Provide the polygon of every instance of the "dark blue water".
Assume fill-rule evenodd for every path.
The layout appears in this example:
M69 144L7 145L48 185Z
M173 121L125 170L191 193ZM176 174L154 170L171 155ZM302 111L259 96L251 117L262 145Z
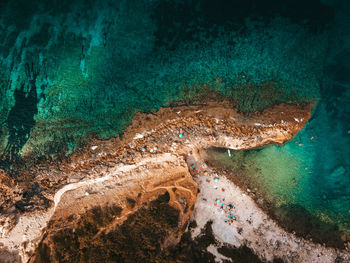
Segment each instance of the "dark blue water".
M327 235L331 233L336 233L340 239L332 244L336 244L339 240L346 241L350 239L350 90L350 29L349 25L350 11L349 3L339 1L337 6L336 17L329 36L330 39L324 66L324 73L321 83L320 100L314 109L312 116L302 131L289 142L282 146L267 146L257 151L248 151L243 155L238 152L231 160L226 156L220 157L225 164L243 163L247 167L246 176L255 182L255 186L265 193L267 199L277 208L274 212L277 217L283 221L288 221L296 227L300 224L308 222L308 229L302 229L304 233L315 233L324 235L323 239L319 237L317 239L327 243L331 238L338 239ZM306 220L307 216L311 217L310 221ZM310 230L315 227L318 230Z
M183 91L188 86L194 95L205 85L232 97L242 111L254 111L279 102L310 101L319 99L323 69L334 12L332 8L316 0L260 1L256 0L242 1L175 0L103 1L38 1L10 0L0 2L0 121L1 125L0 146L2 158L8 159L10 154L18 157L33 156L56 157L61 153L72 154L90 134L106 139L121 134L135 111L150 111L188 97ZM36 71L35 79L28 73L27 64ZM275 84L265 89L260 88L267 80Z
M334 223L347 232L349 228L350 114L350 29L348 1L289 0L285 1L270 0L266 1L252 0L185 1L180 0L98 1L40 1L10 0L0 2L0 167L8 169L18 160L27 156L52 158L73 153L90 135L107 139L121 134L136 111L151 111L196 94L204 86L210 86L215 90L232 97L242 111L254 111L276 103L319 101L312 117L303 131L292 141L281 147L270 146L251 156L250 160L261 168L264 180L259 179L277 203L297 204L325 221ZM184 86L192 92L184 94ZM275 85L265 85L266 81ZM297 184L292 183L293 177Z

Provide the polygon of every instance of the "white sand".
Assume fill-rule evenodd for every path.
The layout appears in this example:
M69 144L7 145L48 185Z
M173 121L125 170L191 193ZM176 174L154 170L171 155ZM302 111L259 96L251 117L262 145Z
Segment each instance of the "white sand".
M274 257L283 259L286 262L334 262L337 257L343 258L344 262L350 262L350 254L347 250L342 251L312 243L285 231L281 228L263 211L256 205L252 198L247 195L224 176L218 175L219 179L216 183L213 176L203 176L202 173L206 169L211 175L215 174L204 164L200 164L204 169L201 169L196 180L199 185L200 192L195 206L194 219L197 223L197 227L192 232L193 237L198 235L200 231L209 220L213 221L212 228L215 236L217 240L223 243L227 243L238 247L245 244L252 249L262 260L272 261ZM231 225L225 222L228 215L225 211L224 215L220 206L221 202L228 203L233 203L235 208L232 211L236 218ZM237 233L240 227L242 230L241 234ZM217 205L216 199L220 199L220 203ZM209 184L205 179L210 178ZM225 188L223 193L221 188ZM219 263L221 258L217 258Z
M263 259L270 260L274 257L278 257L290 262L333 262L337 256L343 257L344 262L350 262L350 257L348 252L323 247L298 238L286 232L275 224L254 202L250 197L246 195L236 186L225 178L219 175L220 181L207 183L201 172L196 179L199 185L200 190L195 207L194 218L198 225L193 234L197 235L207 221L212 220L214 234L219 241L237 246L246 244L251 248ZM79 182L68 184L56 192L53 197L54 206L44 212L27 213L21 215L17 224L9 233L4 230L0 231L0 242L10 250L19 252L24 263L28 257L25 252L32 250L34 245L40 240L41 233L64 197L69 192L87 185L104 184L107 190L110 180L115 180L124 173L140 167L148 163L177 162L183 164L186 157L189 167L197 160L196 166L203 166L203 170L210 170L201 163L197 150L212 146L239 149L260 146L270 142L283 143L293 135L287 131L284 126L286 122L278 126L261 121L261 127L273 127L256 136L229 136L219 134L218 125L222 122L220 118L216 118L217 125L213 128L217 133L216 137L209 135L197 137L199 133L187 133L179 144L167 137L167 144L163 146L163 152L172 152L163 154L154 153L144 152L141 160L131 165L120 163L116 165L103 176L95 178L91 177ZM225 203L232 202L235 207L233 213L237 219L231 226L225 222L227 214L223 214L219 207L214 205L214 200L225 198ZM131 137L134 145L137 140L143 140L156 134L157 126L141 133L135 134ZM219 255L214 246L207 249L217 256L218 261L225 258ZM168 120L158 127L181 119L179 110L176 118ZM24 250L23 243L24 239L30 241L29 246ZM299 130L304 124L293 120L297 124ZM129 181L136 181L140 178L128 178ZM91 150L100 151L100 146ZM193 156L184 156L193 151ZM100 152L98 156L105 155L105 152ZM243 228L240 235L238 228ZM221 192L221 188L225 188L225 192ZM178 139L178 134L173 135ZM251 224L246 221L251 219Z

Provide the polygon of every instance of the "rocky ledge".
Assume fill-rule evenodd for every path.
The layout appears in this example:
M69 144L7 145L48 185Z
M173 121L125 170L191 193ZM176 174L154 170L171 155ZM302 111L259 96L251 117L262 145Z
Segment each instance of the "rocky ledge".
M0 259L6 262L71 262L74 255L82 262L87 262L84 257L94 258L86 251L90 244L97 252L113 233L118 233L121 238L118 243L122 248L123 240L131 240L130 236L136 228L146 232L148 222L160 231L157 235L148 238L150 258L153 252L177 245L189 222L194 218L202 225L209 220L215 220L215 211L208 216L208 208L203 202L210 194L203 186L203 176L207 176L210 169L202 161L200 150L210 147L223 147L233 149L245 149L259 147L271 143L281 144L290 139L302 128L310 117L313 105L288 105L284 104L247 116L238 113L230 102L207 101L199 105L162 108L157 112L149 114L137 113L122 137L105 140L93 140L83 149L58 164L50 163L32 166L22 173L23 177L30 179L19 182L11 178L5 171L1 171L1 187L4 193L1 198L0 235L1 250ZM253 241L243 234L239 238L240 242L233 238L239 231L224 239L221 235L229 235L230 231L214 231L217 239L234 246L249 245L261 259L268 260L278 255L275 249L258 248ZM247 211L258 211L262 223L257 228L264 223L263 240L268 239L270 226L279 233L286 233L278 226L246 196ZM330 260L340 256L345 258L344 253L335 249L320 247L318 251L326 255L325 260ZM227 180L228 195L242 194L236 186ZM278 242L285 249L279 251L295 251L294 242ZM302 248L315 246L314 244L300 241ZM122 260L124 255L117 253L116 257ZM201 197L197 199L198 183ZM308 260L302 252L299 257ZM288 234L289 239L295 238L292 234ZM259 233L250 230L244 233ZM75 240L73 246L68 240ZM289 256L286 261L293 261ZM144 225L139 229L141 221ZM256 234L253 238L260 239ZM241 208L243 214L245 209Z

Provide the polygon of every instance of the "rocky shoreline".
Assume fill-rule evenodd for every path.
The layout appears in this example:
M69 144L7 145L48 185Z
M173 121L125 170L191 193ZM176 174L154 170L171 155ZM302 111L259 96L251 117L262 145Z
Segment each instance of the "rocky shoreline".
M85 213L97 206L102 208L115 205L121 208L121 215L115 220L99 230L99 234L120 225L134 212L166 191L170 194L169 205L179 211L178 229L183 229L165 240L163 246L175 245L193 215L202 227L209 219L203 209L202 199L207 198L203 186L203 179L210 169L206 167L202 174L194 174L193 170L202 165L199 150L211 147L223 147L233 149L245 149L258 147L271 143L281 144L290 139L302 128L310 117L313 105L300 106L283 104L249 116L240 115L229 102L208 101L199 106L181 106L161 109L153 114L137 113L125 131L123 136L104 141L93 139L85 149L74 154L69 160L56 165L45 165L32 167L23 173L36 177L24 183L17 183L13 180L3 180L9 177L2 171L2 187L8 193L2 197L0 241L7 256L12 252L14 260L8 262L20 262L18 254L23 262L35 262L35 250L39 243L48 237L47 232L58 230L63 224L55 224L68 218L75 218L75 223ZM236 245L248 244L261 259L268 260L275 256L282 258L288 262L295 262L296 258L310 262L321 253L327 263L339 256L346 260L346 252L320 246L305 241L285 232L278 226L246 196L247 211L251 211L268 221L267 226L261 235L242 236L239 243L227 240ZM270 237L272 232L286 234L280 237L273 236L275 242L279 241L283 251L297 251L298 257L292 257L274 254L275 243L258 247L249 238L259 239L259 244ZM221 193L231 195L242 196L241 190L231 182L221 179L230 190ZM318 253L307 254L298 250L308 248L312 249L316 246ZM134 206L130 209L127 200L135 200ZM240 224L244 226L250 224L243 220ZM198 182L200 193L196 200ZM214 224L214 234L218 235ZM245 208L239 210L244 213Z

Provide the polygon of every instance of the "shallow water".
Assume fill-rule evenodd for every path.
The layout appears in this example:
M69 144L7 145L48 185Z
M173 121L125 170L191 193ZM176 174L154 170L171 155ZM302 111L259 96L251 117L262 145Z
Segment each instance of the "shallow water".
M234 172L240 171L237 176L243 176L250 182L252 186L257 188L276 209L282 207L298 207L315 218L320 223L334 226L346 236L350 233L350 169L348 157L349 153L349 134L342 129L342 124L347 125L347 119L337 120L337 126L333 125L335 120L324 109L326 98L316 108L311 119L303 130L294 138L283 145L269 145L260 149L256 149L240 151L231 151L231 158L226 151L218 150L210 151L217 156L213 157ZM277 216L284 216L284 212L276 211ZM238 171L237 167L244 167Z
M260 188L268 199L277 207L287 205L301 208L323 222L335 225L341 231L349 233L342 238L349 241L350 225L350 82L350 50L349 46L350 40L350 9L348 1L326 1L335 7L335 19L331 31L321 86L321 98L314 110L312 116L302 131L292 140L281 146L270 145L258 150L252 150L242 153L236 152L230 161L227 156L220 159L232 168L242 163L246 165L245 172L246 176Z
M6 158L28 154L56 157L62 152L69 155L79 148L79 143L91 135L106 139L121 134L135 112L156 110L174 101L195 97L201 88L209 86L233 99L241 111L255 111L279 102L308 101L318 99L325 55L328 44L329 26L333 18L333 10L317 1L307 2L300 0L285 1L271 0L265 5L258 0L250 1L210 1L206 0L192 1L179 0L101 1L66 0L62 1L0 1L0 37L3 41L0 50L0 154ZM268 80L275 85L262 85Z

